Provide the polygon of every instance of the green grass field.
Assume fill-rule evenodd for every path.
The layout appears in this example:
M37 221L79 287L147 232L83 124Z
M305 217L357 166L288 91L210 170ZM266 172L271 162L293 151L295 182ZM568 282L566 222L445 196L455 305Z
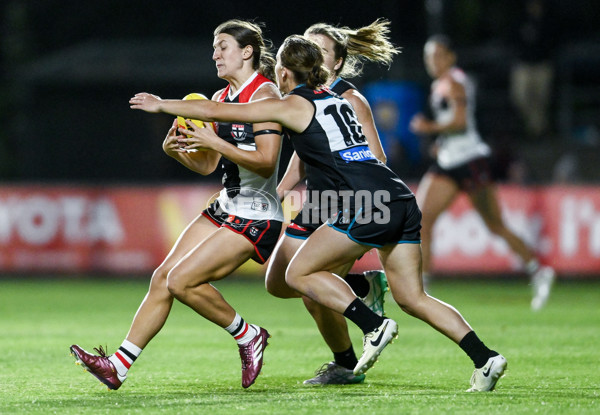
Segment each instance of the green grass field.
M332 357L299 300L281 300L268 295L260 282L231 279L215 284L245 319L264 326L273 334L265 354L265 366L255 385L245 391L240 385L240 363L236 344L228 334L177 302L163 331L147 347L129 373L129 377L119 391L111 391L76 365L67 348L74 342L89 350L102 343L111 354L121 343L147 287L147 281L106 279L81 280L48 278L23 281L0 279L0 413L122 413L233 414L243 411L249 414L384 414L423 413L448 414L531 414L600 414L600 282L557 282L549 305L539 313L529 311L529 288L524 281L438 281L433 286L431 294L456 306L488 345L508 357L509 367L494 393L465 394L472 371L471 362L457 346L422 322L403 314L388 295L387 314L399 322L400 337L383 352L378 363L369 372L363 385L307 387L301 383ZM351 332L358 355L361 351L361 333L352 325Z

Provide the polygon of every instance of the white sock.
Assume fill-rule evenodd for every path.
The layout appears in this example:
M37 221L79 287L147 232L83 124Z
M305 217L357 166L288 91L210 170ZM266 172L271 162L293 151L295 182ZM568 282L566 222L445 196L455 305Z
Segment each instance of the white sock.
M225 330L231 334L239 345L247 343L251 340L258 334L254 327L245 322L243 318L237 313L236 314L233 321Z
M122 344L113 355L109 356L108 359L112 362L115 367L120 378L125 378L129 369L134 362L141 353L142 349L125 339Z
M539 269L541 264L539 262L535 257L525 264L525 269L528 274L531 275L535 274Z

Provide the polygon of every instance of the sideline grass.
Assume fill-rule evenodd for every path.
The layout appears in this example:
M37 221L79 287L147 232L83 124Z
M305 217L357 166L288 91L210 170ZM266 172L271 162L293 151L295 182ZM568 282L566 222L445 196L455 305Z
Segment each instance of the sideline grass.
M164 329L144 351L130 372L129 378L119 391L109 391L94 378L80 369L68 353L69 344L76 343L89 350L100 344L107 345L110 354L119 346L147 287L147 281L40 279L21 281L0 279L0 413L49 413L72 414L126 413L231 414L243 411L249 414L370 414L430 413L493 414L497 413L590 414L600 412L600 376L596 367L600 359L600 282L559 282L547 307L537 314L529 310L529 289L523 281L440 281L433 285L432 294L458 308L488 345L504 354L509 362L507 373L493 393L465 394L472 369L470 362L458 347L425 324L405 315L387 298L387 314L398 321L400 329L399 339L384 351L378 364L370 370L364 385L324 387L306 387L301 383L331 357L300 300L279 300L268 295L260 282L236 280L218 282L216 286L246 320L263 325L272 333L262 374L251 388L244 390L240 384L240 363L236 345L226 332L197 316L187 308L176 303ZM361 333L350 323L356 352L361 353Z

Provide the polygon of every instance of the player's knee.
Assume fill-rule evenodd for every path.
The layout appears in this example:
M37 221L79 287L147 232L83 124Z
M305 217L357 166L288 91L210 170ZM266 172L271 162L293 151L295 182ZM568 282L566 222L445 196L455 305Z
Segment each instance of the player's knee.
M421 300L421 295L410 295L412 296L404 295L398 295L393 297L394 299L401 309L403 311L411 316L415 316L419 315L419 309L422 303Z
M178 280L173 272L169 272L168 275L166 282L166 286L168 290L174 297L178 297L178 296L181 292L180 286Z
M163 266L159 266L159 267L155 269L152 275L151 280L150 288L153 290L164 289L166 286L167 277L169 269Z
M285 285L285 270L281 271L278 267L269 267L266 274L265 283L265 287L268 293L276 297L281 297L281 286Z
M188 287L186 273L178 267L175 267L169 271L167 275L166 284L168 291L176 298L180 298L184 296L185 292Z
M301 276L298 271L299 271L297 268L292 265L291 265L286 269L285 276L285 281L288 286L294 289L298 289L298 284L300 281Z
M288 298L290 297L288 293L290 289L287 285L284 280L275 282L271 280L267 280L265 285L268 293L278 298Z

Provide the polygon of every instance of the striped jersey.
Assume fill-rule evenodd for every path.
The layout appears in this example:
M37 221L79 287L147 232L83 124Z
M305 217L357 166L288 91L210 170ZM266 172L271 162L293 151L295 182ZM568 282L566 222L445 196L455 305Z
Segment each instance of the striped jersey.
M283 213L276 191L278 172L277 166L270 178L265 178L236 164L223 156L220 161L223 188L218 198L221 208L227 213L249 219L271 219L283 221ZM250 151L256 151L256 146L252 123L218 122L214 124L218 135L224 140L243 150ZM243 103L250 102L257 91L266 85L275 85L260 73L256 72L233 94L229 84L218 97L218 102L233 103ZM279 165L279 156L276 165Z
M489 146L483 141L476 127L475 114L475 91L474 86L463 71L455 67L450 70L450 77L465 88L466 102L466 127L463 131L441 134L437 139L438 148L437 155L437 162L443 168L447 169L456 167L476 158L490 155L491 151ZM439 80L432 83L432 91L430 102L437 123L444 124L450 122L454 117L454 109L447 101L450 85Z

